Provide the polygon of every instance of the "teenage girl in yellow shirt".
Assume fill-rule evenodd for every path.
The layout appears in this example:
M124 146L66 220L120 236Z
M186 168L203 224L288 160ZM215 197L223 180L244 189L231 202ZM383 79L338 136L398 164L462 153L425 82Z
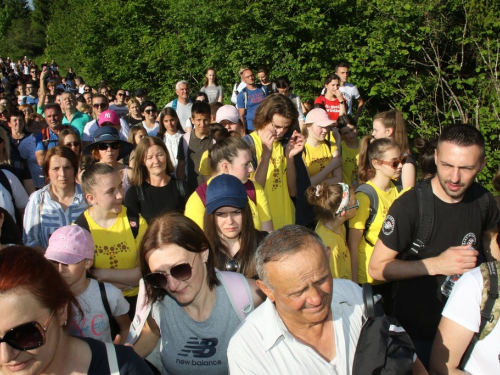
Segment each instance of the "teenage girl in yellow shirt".
M359 157L359 179L360 185L365 183L374 189L378 197L378 208L374 220L370 226L366 229L366 223L370 215L370 197L363 192L357 192L356 197L359 203L359 208L355 216L349 220L349 237L348 244L351 251L351 261L353 273L353 281L363 284L368 282L375 285L374 292L383 295L382 287L377 289L377 285L382 283L374 280L368 273L368 265L373 252L373 248L387 213L394 200L400 195L392 180L398 177L406 160L401 157L401 150L397 144L389 138L375 139L368 134L362 139Z
M339 183L329 184L325 182L319 185L309 187L306 192L307 200L314 208L318 222L315 231L330 249L330 266L333 278L352 279L350 252L347 245L344 222L352 218L356 213L359 205L356 199L353 188L344 183Z

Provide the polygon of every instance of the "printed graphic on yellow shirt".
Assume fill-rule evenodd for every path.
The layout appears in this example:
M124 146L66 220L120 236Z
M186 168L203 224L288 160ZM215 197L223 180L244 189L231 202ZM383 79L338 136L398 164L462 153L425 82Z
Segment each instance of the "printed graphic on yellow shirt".
M274 191L280 188L282 184L280 167L281 163L283 163L284 158L283 156L279 156L277 157L271 157L270 162L270 163L273 167L273 169L272 173L273 179L272 190Z
M109 259L109 269L115 269L119 268L119 262L120 254L127 253L131 251L131 250L125 241L123 241L113 245L100 245L96 244L95 249L96 255L101 257L105 257L106 260L102 260L107 263Z

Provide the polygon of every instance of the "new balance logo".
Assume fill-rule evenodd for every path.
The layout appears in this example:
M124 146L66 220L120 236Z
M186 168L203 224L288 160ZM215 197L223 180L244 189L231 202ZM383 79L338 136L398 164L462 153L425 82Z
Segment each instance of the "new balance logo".
M187 357L191 353L194 358L206 358L214 356L216 352L216 347L218 343L218 338L206 338L200 339L196 337L190 337L187 343L178 355L180 356Z

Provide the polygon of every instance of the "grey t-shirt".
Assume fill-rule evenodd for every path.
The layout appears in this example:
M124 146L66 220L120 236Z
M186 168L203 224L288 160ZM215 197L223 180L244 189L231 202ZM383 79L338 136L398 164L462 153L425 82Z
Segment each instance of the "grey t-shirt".
M103 304L97 280L91 279L88 288L80 295L76 297L84 313L83 317L80 316L76 309L73 318L68 327L68 333L73 336L93 338L105 342L112 342L109 319ZM110 309L113 316L120 316L128 313L129 309L129 304L124 298L122 293L119 289L108 283L104 283Z
M209 86L205 87L205 86L200 89L201 92L206 93L207 97L208 97L209 103L216 102L217 102L219 97L223 95L222 87L220 86Z
M162 374L180 374L184 375L193 374L216 375L228 374L227 350L230 339L240 323L239 319L231 304L228 296L223 286L216 286L216 301L209 318L202 322L194 321L172 297L166 296L164 300L154 304L152 310L152 316L159 327L161 332L161 343L160 348L163 367Z

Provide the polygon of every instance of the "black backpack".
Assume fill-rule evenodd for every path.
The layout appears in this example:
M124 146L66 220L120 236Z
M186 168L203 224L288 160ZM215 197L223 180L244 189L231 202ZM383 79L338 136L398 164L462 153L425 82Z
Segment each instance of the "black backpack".
M400 326L397 320L391 316L386 316L382 307L382 300L377 294L374 298L371 284L363 284L363 294L365 310L364 324L361 330L357 345L353 364L352 375L366 375L370 374L393 375L409 375L413 374L413 364L415 353L415 349L411 340L404 328Z

